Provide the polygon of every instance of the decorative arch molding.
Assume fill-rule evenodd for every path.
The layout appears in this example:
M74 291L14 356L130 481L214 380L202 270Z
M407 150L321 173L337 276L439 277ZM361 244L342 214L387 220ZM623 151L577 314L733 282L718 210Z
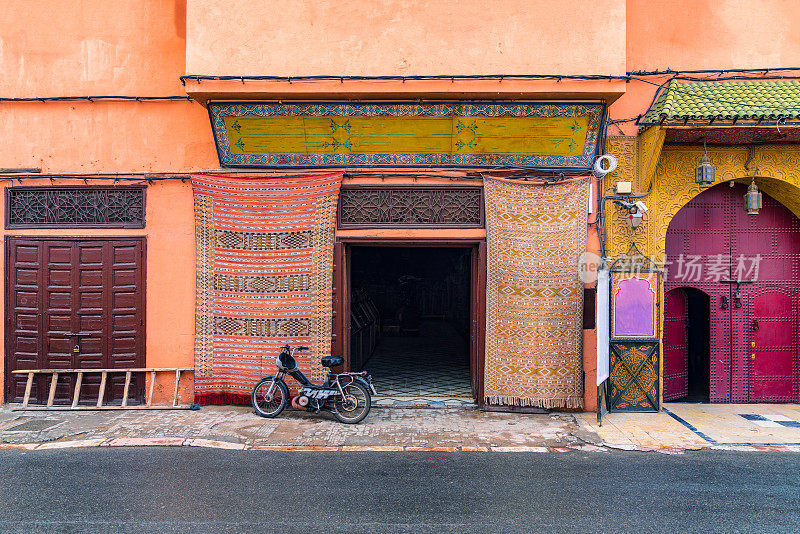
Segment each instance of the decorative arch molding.
M633 243L645 255L658 262L664 261L667 229L674 216L691 200L704 191L694 181L694 170L703 155L703 146L664 145L658 150L659 139L653 134L649 136L610 136L607 140L607 152L616 156L619 164L615 172L606 176L603 181L603 195L613 195L616 181L631 181L635 195L647 192L652 180L652 191L644 200L650 209L644 220L636 230L630 228L622 212L609 204L605 205L606 256L616 258L624 254ZM735 181L749 183L757 168L757 183L764 192L783 204L800 218L800 147L791 145L764 145L754 147L752 159L747 145L729 147L708 147L708 155L715 167L716 183ZM664 324L664 296L662 287L659 296L659 326ZM663 358L658 364L659 396L663 390ZM660 326L657 346L660 350L663 330ZM655 165L649 157L658 157Z
M772 145L754 148L753 158L745 169L749 153L748 147L725 147L708 149L709 157L716 168L716 183L735 182L749 183L754 175L763 191L785 205L800 217L800 147ZM665 146L657 166L651 202L655 209L651 210L650 225L650 253L660 261L664 258L666 234L673 217L691 200L706 190L694 183L694 170L703 155L703 147Z
M636 137L608 137L608 152L616 156L619 162L617 170L605 178L604 194L613 194L614 183L618 181L631 181L634 185L634 193L645 193L649 187L651 175L653 182L652 192L645 200L650 210L641 225L635 231L628 226L623 212L607 205L606 210L607 256L614 257L621 255L633 242L645 254L660 262L664 259L666 233L672 219L684 205L705 190L694 183L694 170L703 155L703 146L663 145L653 174L642 172L643 141ZM708 147L708 155L716 170L716 183L734 181L748 183L757 171L757 182L763 191L783 204L800 218L800 147L789 145L762 145L754 147L752 159L748 162L750 152L747 146L723 147Z

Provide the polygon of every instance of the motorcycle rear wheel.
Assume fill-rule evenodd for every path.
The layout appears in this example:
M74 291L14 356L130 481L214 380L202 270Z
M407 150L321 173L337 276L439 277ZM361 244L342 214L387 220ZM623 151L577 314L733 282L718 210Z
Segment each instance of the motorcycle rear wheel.
M341 422L347 424L355 424L361 422L369 413L371 406L371 397L368 388L359 382L355 382L343 387L345 397L343 401L334 403L333 413L336 419Z
M289 402L289 394L288 389L284 382L271 376L261 378L255 386L251 395L251 403L256 413L261 416L267 418L274 418L282 412ZM276 382L271 395L267 395L274 380Z

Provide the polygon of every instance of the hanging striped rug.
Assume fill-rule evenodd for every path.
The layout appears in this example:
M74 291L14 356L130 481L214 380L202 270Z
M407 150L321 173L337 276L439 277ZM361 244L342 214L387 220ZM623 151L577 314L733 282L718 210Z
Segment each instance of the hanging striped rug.
M249 404L251 388L260 377L276 372L274 361L282 345L306 345L312 349L297 358L301 370L313 380L320 380L325 376L319 360L330 353L332 313L332 270L336 207L342 176L337 173L312 176L249 178L203 175L192 176L196 225L196 265L195 402L202 404Z
M490 404L556 408L581 408L583 404L582 351L582 322L583 286L578 277L578 260L586 245L588 179L584 178L563 183L546 185L499 179L486 178L484 182L486 202L487 232L487 308L484 401Z

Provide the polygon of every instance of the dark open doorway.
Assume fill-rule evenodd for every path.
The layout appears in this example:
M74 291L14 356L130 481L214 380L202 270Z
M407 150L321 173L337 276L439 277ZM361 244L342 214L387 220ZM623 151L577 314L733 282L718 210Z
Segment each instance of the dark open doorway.
M378 394L375 400L377 405L459 405L474 402L471 374L471 336L473 259L474 247L387 247L353 246L350 251L350 367L354 370L368 370L373 377Z

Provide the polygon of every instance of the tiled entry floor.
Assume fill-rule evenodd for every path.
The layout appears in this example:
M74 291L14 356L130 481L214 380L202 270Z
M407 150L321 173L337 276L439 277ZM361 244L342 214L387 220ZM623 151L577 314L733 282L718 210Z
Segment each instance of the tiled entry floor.
M475 406L472 394L467 346L465 340L458 336L452 326L445 322L426 322L421 325L420 335L415 337L399 336L384 336L379 339L375 350L365 367L372 376L377 393L373 400L374 406L416 407Z

